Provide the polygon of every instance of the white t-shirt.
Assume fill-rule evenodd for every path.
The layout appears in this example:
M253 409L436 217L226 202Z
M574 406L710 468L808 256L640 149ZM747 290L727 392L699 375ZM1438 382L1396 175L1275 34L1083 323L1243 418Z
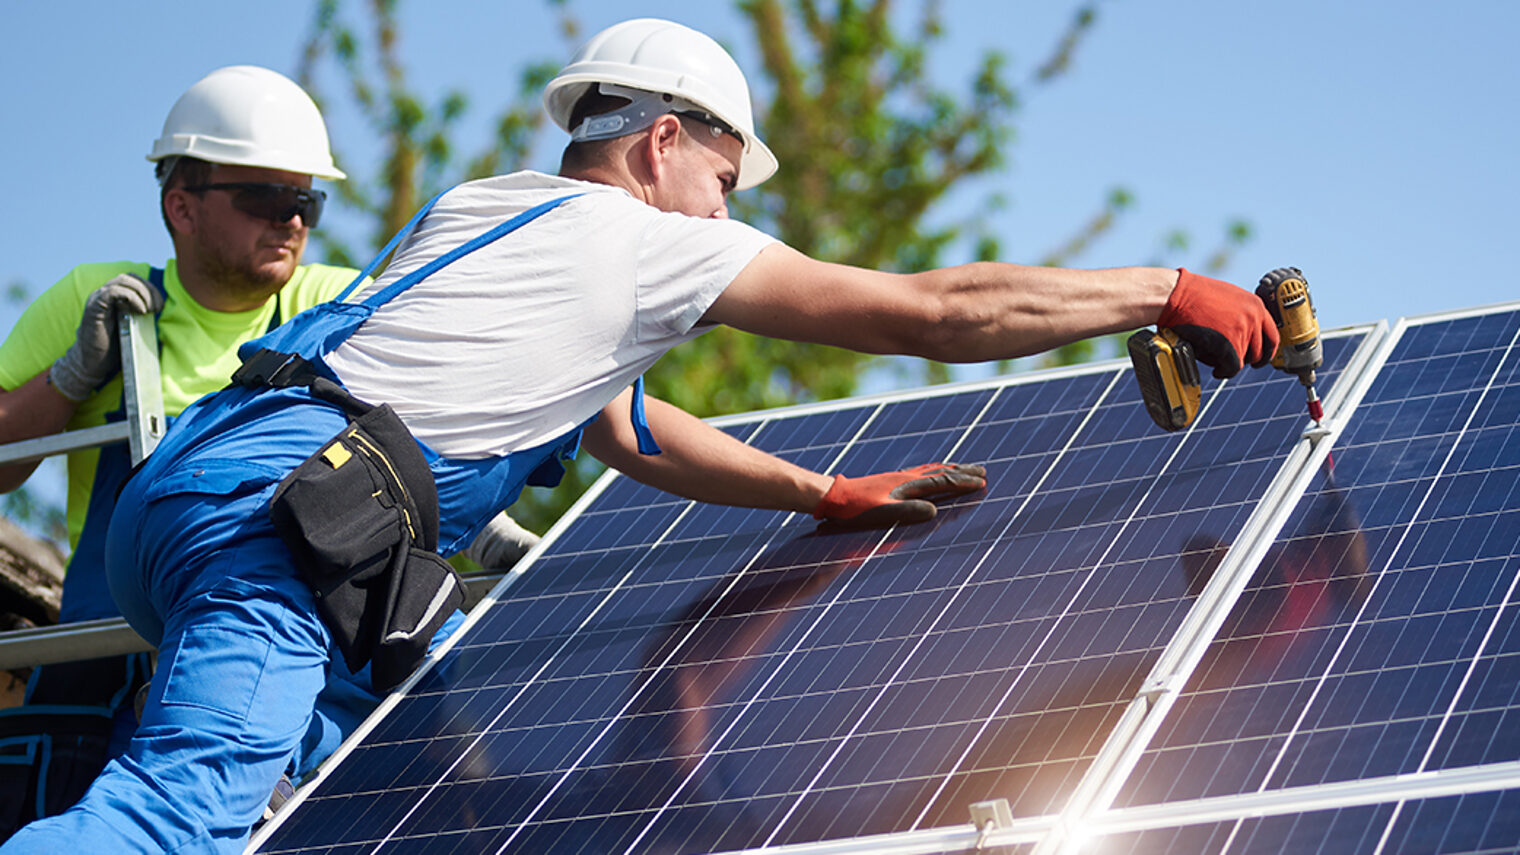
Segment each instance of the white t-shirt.
M706 331L697 322L733 279L774 238L737 221L704 219L659 211L618 188L531 172L521 172L462 184L447 193L403 243L384 276L349 301L355 301L535 205L576 192L584 194L436 272L387 302L325 361L360 400L391 404L417 438L444 455L471 460L530 448L557 437L592 417L669 349Z

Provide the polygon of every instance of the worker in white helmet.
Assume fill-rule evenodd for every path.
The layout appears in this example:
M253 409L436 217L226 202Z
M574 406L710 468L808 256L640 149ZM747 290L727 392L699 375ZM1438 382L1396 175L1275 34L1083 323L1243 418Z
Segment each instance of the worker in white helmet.
M324 193L312 187L313 179L343 179L330 154L327 132L317 106L298 85L274 71L249 65L218 69L191 86L172 107L148 155L158 178L161 215L173 242L176 256L158 264L123 261L79 265L39 296L22 315L0 349L0 443L104 424L121 417L124 403L115 325L118 312L157 313L164 410L172 418L200 396L222 388L237 365L236 347L302 311L337 294L358 271L300 263L309 232L322 216ZM109 757L121 753L136 723L131 700L149 674L148 655L140 654L35 668L25 706L8 714L40 717L53 733L70 733L69 751L39 752L38 781L53 781L52 790L2 795L46 815L72 805ZM60 610L63 623L119 616L105 580L102 543L112 507L131 466L125 443L70 453L68 460L67 518L71 552ZM0 490L15 490L37 466L36 462L0 467ZM58 719L55 704L81 708ZM16 830L0 827L0 839Z
M554 484L562 461L582 449L645 483L700 501L809 512L829 527L886 526L924 521L936 513L930 498L961 495L986 485L981 466L936 463L857 477L819 473L772 457L663 402L644 398L639 377L666 351L720 323L777 337L954 361L1016 357L1088 336L1164 321L1195 341L1204 360L1227 374L1270 357L1277 342L1274 324L1255 295L1225 283L1154 267L1082 272L988 263L901 276L814 261L726 215L728 193L760 183L778 167L754 128L745 76L713 39L669 21L639 18L596 34L547 87L546 109L571 136L559 176L522 172L469 182L443 194L418 213L384 275L343 301L321 305L247 346L234 386L188 409L124 492L108 534L107 572L126 619L162 651L138 737L73 811L28 826L3 849L5 854L100 846L119 851L237 851L269 788L296 749L335 662L373 668L377 685L399 682L419 662L458 598L458 582L438 557L460 549L526 485Z

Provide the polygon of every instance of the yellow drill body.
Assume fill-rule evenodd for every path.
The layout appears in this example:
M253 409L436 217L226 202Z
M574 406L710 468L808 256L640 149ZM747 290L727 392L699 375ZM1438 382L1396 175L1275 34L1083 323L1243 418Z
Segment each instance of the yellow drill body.
M1323 409L1315 389L1316 371L1322 364L1323 356L1319 327L1304 275L1298 268L1286 267L1274 270L1262 277L1256 292L1274 319L1280 335L1280 344L1272 362L1275 367L1297 376L1306 390L1309 413L1317 424L1323 419Z

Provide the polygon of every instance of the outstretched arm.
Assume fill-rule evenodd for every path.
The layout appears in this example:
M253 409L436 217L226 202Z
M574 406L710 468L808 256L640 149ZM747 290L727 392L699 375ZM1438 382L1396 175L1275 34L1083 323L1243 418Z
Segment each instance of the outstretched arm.
M777 243L756 256L707 310L703 321L728 325L765 336L829 344L863 352L916 355L946 362L967 362L1021 357L1092 336L1137 329L1165 318L1167 324L1217 330L1239 354L1234 366L1263 363L1275 350L1278 334L1269 314L1256 295L1227 283L1165 268L1141 267L1081 270L982 262L911 274L895 274L818 261Z
M583 442L587 451L604 463L645 484L683 497L710 503L792 511L811 512L833 484L830 477L801 468L741 442L675 406L646 395L646 413L652 432L664 453L650 456L639 454L631 423L632 388L620 394L585 432Z
M795 465L739 441L670 404L646 396L646 416L664 453L652 456L640 455L630 420L631 388L614 400L584 434L585 448L600 460L643 483L691 499L710 503L810 513L831 529L876 528L927 521L935 516L936 508L929 499L967 494L985 487L985 470L977 465L926 464L903 470L856 477L826 476Z

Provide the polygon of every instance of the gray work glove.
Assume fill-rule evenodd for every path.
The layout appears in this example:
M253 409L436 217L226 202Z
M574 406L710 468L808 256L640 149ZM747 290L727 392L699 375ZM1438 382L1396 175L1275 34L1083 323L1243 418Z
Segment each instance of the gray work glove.
M487 570L505 570L511 567L540 540L539 536L521 526L504 512L495 516L465 552L466 556Z
M75 342L66 353L51 366L49 373L50 383L64 396L77 403L84 400L98 387L120 370L120 354L117 334L119 313L123 311L144 314L160 310L163 305L163 296L144 280L134 274L119 274L94 291L87 299Z

